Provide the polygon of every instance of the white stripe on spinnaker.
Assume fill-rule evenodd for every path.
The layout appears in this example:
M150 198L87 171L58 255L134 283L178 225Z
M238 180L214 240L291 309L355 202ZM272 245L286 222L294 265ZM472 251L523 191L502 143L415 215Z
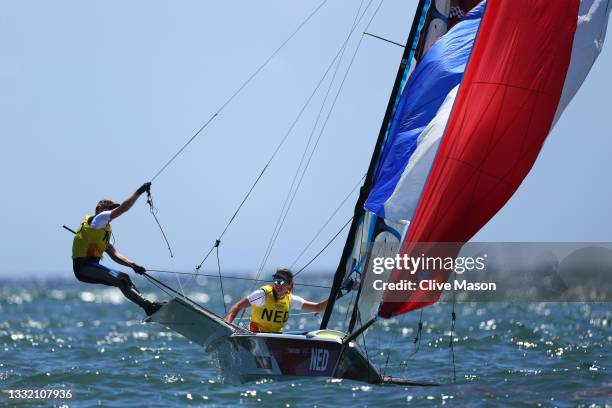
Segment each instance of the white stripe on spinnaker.
M565 109L577 92L583 83L600 53L602 49L606 33L610 11L609 0L582 0L580 6L577 29L574 38L570 63L562 94L553 123L553 127L557 122Z
M404 223L412 221L426 181L430 172L442 137L445 130L459 89L458 84L447 96L433 119L418 138L416 149L410 158L394 191L384 205L385 219Z

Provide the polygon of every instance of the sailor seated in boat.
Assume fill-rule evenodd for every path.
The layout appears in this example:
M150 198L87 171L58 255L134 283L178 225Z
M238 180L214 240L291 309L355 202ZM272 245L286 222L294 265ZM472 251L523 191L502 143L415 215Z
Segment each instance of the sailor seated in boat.
M299 310L318 313L324 311L328 301L327 299L318 303L308 301L296 295L292 294L293 286L293 274L289 269L279 268L273 276L273 283L270 285L266 285L253 292L233 305L225 318L227 322L231 323L240 311L250 306L252 307L250 326L251 332L263 332L278 333L282 332L283 327L288 318L290 310Z

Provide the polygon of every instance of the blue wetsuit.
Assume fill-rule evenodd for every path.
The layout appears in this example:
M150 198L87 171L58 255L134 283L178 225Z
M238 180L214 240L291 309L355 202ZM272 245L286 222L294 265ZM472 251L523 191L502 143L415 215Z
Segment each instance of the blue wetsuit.
M73 259L73 271L78 280L87 283L96 283L119 288L123 292L124 296L144 309L148 315L154 303L145 299L135 287L128 274L111 269L99 263L100 258L92 257L85 257Z

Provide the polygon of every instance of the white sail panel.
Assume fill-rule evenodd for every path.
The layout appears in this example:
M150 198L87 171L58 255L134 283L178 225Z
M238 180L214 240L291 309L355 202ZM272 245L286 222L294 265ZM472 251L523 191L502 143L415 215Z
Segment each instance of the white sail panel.
M606 34L610 11L612 9L610 0L581 0L577 29L575 33L570 64L559 105L553 122L553 126L556 124L565 109L575 95L586 78L602 49Z

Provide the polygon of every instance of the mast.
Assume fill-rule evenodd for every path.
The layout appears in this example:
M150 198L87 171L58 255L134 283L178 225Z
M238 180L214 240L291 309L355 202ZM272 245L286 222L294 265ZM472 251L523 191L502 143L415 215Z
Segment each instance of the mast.
M404 51L381 126L375 147L373 152L364 183L360 189L360 193L354 208L354 214L349 231L337 269L335 273L328 303L319 329L326 329L330 319L336 299L340 291L342 283L346 274L346 264L349 257L355 244L355 237L358 225L365 212L364 205L369 194L373 183L378 161L386 136L393 113L396 105L396 101L405 71L410 62L410 56L413 51L414 40L417 34L422 14L426 4L431 0L420 0L415 15L407 41L404 47ZM357 302L355 302L355 309L357 306Z

